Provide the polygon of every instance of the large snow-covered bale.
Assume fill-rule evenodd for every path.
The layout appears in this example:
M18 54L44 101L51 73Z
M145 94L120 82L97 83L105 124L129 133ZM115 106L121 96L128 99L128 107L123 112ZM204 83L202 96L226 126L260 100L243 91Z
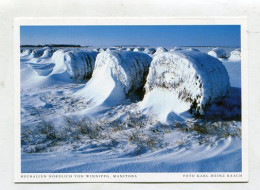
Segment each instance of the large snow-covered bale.
M144 51L144 48L142 47L138 47L133 50L134 51Z
M156 50L154 49L156 48L146 48L143 52L147 54L154 54Z
M193 113L203 115L205 110L211 103L220 101L227 93L230 85L228 73L223 65L219 60L201 52L195 51L181 50L183 51L178 51L162 53L154 57L150 67L149 73L147 77L147 81L145 86L146 94L150 94L154 91L167 91L168 94L175 94L179 102L174 104L176 106L182 102L187 106L188 103L189 110ZM168 106L173 100L169 99L167 105ZM157 98L160 103L160 97L157 97Z
M241 50L240 49L236 49L230 53L230 57L228 59L232 61L237 61L241 60Z
M97 54L97 52L91 51L80 51L74 50L68 51L62 50L58 50L53 54L52 58L52 62L56 63L52 73L52 74L56 74L60 73L67 72L69 73L70 77L76 80L83 80L91 77L92 73L94 69L95 61Z
M226 54L225 50L221 48L213 48L212 50L208 52L209 55L216 58L226 58L227 57Z
M142 90L146 79L151 61L151 57L146 54L138 52L118 51L111 51L107 52L99 53L96 59L94 72L91 79L89 80L84 89L83 89L78 93L82 96L84 96L91 101L95 102L97 104L107 103L108 104L116 104L124 101L126 97L131 97Z
M127 95L130 91L134 91L138 89L144 85L145 79L148 73L149 67L151 62L151 58L145 54L137 52L126 52L128 51L123 52L115 51L117 52L112 52L100 53L97 57L95 67L95 71L93 72L98 72L98 69L102 67L103 66L108 66L114 79L121 84L124 89L124 90Z
M156 50L155 54L158 54L163 53L168 51L166 48L162 47L158 47Z

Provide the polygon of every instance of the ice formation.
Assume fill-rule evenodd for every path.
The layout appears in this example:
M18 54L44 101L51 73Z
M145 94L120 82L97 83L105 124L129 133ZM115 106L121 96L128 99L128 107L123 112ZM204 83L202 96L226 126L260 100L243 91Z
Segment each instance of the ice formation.
M226 58L226 53L224 49L220 48L213 48L212 50L208 52L209 55L214 57L217 58Z
M145 87L146 92L144 100L146 103L157 102L160 108L164 105L168 107L174 101L176 102L172 104L173 111L182 112L188 108L191 113L203 115L205 110L211 103L220 101L227 93L230 86L229 77L226 69L220 61L206 54L197 51L185 50L180 51L166 52L155 56L151 64Z

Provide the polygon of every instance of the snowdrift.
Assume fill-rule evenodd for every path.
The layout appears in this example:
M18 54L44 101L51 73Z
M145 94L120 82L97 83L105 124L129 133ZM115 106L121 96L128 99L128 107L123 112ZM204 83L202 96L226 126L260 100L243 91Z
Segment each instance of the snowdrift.
M226 54L225 50L221 48L213 48L212 50L208 52L209 55L216 58L226 58L227 57Z
M229 60L234 61L240 61L241 59L241 50L240 49L236 49L230 53L230 55Z
M120 103L128 96L138 93L140 89L142 90L144 85L146 76L147 76L151 60L150 56L143 53L138 52L118 51L112 51L108 52L99 53L96 59L94 71L92 77L81 91L78 91L79 95L84 96L88 99L98 104L106 103L110 105Z
M230 86L229 77L227 71L220 61L206 54L196 51L181 50L183 51L177 51L166 53L162 53L154 57L150 67L149 73L147 77L147 81L145 85L146 94L142 103L142 107L153 107L168 113L172 111L175 113L181 113L189 110L191 113L196 114L203 115L207 107L214 102L220 101L227 93Z
M156 52L155 48L146 48L143 52L147 54L154 54Z

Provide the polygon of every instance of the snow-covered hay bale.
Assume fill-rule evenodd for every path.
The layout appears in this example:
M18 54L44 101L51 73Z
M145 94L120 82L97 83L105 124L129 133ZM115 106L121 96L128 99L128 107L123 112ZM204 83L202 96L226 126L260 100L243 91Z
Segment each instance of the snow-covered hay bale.
M126 51L133 51L135 49L133 48L129 47L131 48L127 48Z
M195 48L189 48L186 50L191 51L198 51L199 53L199 50Z
M205 110L211 103L221 101L223 97L227 94L230 85L228 73L222 63L218 60L204 53L193 51L181 50L183 51L178 51L162 53L154 57L150 67L149 73L147 77L147 82L145 86L146 94L145 96L150 96L153 91L166 91L163 96L167 94L175 94L177 100L171 99L165 100L168 106L173 102L173 110L178 107L188 106L188 110L195 114L203 115ZM160 102L160 97L155 98ZM174 104L173 101L177 101Z
M143 52L147 54L154 54L156 52L155 48L146 48Z
M133 50L134 51L144 51L144 48L142 47L138 47Z
M170 52L182 50L183 49L179 47L175 47L171 49Z
M162 47L158 47L156 50L155 54L158 54L163 53L168 51L166 48Z
M76 80L83 80L91 77L92 73L94 69L95 61L97 54L97 52L91 51L78 51L74 50L70 51L58 50L53 54L52 58L52 62L54 62L55 66L54 66L52 74L57 74L65 72L69 73L70 77Z
M53 50L49 49L51 48L46 48L43 53L41 57L42 58L48 58L52 56L53 54Z
M236 49L230 53L230 55L229 60L233 61L237 61L241 60L241 50L240 49Z
M226 58L227 57L226 54L225 50L221 48L213 48L212 50L208 52L209 55L216 58Z
M112 47L111 48L107 48L106 51L113 51L117 49Z
M27 56L29 56L32 52L32 50L30 49L27 49L23 50L23 51L20 56L22 57Z
M107 52L99 53L96 59L94 71L92 77L88 82L85 87L79 94L84 96L88 99L98 104L105 103L114 104L119 103L129 96L134 95L141 89L142 91L152 58L146 54L138 52L118 51L111 51Z
M128 49L126 47L122 47L120 50L124 51Z
M106 51L106 48L101 48L100 47L99 52L103 52Z

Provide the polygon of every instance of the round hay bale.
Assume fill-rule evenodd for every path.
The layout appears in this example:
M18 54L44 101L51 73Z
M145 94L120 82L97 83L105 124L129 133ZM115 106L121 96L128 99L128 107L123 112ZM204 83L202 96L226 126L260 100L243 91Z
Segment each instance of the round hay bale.
M151 64L145 87L146 93L152 92L155 89L159 89L169 91L176 94L179 100L189 104L191 113L203 115L207 107L214 102L220 101L227 93L230 86L228 73L222 63L218 60L206 54L196 51L189 51L181 50L183 51L178 51L162 53L154 57L154 58Z
M227 58L225 50L221 48L213 48L212 50L208 52L209 55L216 58Z

